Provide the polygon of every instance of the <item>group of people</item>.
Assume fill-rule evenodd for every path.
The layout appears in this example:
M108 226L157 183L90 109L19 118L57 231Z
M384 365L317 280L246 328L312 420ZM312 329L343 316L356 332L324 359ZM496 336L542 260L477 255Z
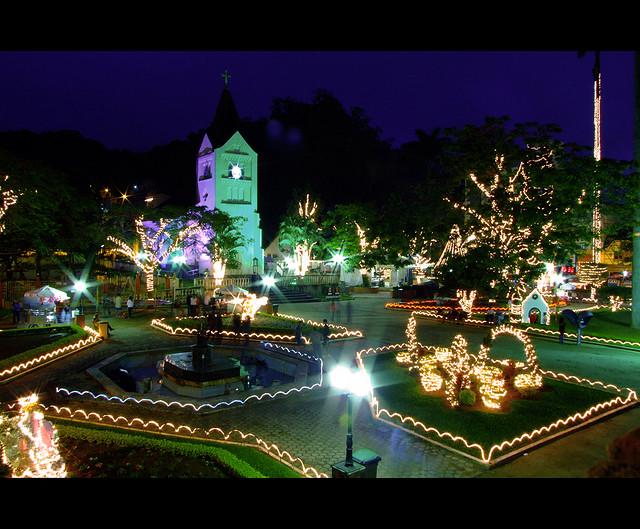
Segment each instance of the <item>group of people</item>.
M496 310L493 308L489 308L486 313L485 318L486 323L495 323L500 324L505 321L505 315L500 309Z

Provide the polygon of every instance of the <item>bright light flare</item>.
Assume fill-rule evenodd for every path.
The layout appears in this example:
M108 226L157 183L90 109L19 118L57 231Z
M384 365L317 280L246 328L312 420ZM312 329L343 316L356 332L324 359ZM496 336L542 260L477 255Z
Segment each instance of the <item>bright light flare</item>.
M276 279L272 276L266 276L262 278L262 284L268 288L269 288L273 287L276 283Z
M329 376L331 385L336 388L359 396L366 396L371 390L371 383L367 373L361 370L354 371L342 365L338 365L331 371Z
M86 291L87 287L87 285L84 281L80 280L76 281L74 281L74 288L76 291L81 293Z

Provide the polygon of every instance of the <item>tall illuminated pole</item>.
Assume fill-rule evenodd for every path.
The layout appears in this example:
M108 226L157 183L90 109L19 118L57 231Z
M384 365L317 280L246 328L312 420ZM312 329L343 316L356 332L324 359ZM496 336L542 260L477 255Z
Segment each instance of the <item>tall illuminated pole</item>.
M633 234L632 289L632 327L640 330L640 206L636 206L635 219ZM633 147L634 159L636 166L636 171L640 163L640 52L634 52L634 75L635 95L634 118L634 136ZM638 200L640 192L636 189L634 194L629 195L635 198L637 204L639 204Z
M594 158L598 163L601 159L601 96L602 84L600 66L600 52L595 51L595 64L593 69L594 83ZM593 227L594 237L592 241L592 261L599 264L601 260L602 243L601 232L602 227L599 206L600 190L596 183L595 193L595 201L593 211Z

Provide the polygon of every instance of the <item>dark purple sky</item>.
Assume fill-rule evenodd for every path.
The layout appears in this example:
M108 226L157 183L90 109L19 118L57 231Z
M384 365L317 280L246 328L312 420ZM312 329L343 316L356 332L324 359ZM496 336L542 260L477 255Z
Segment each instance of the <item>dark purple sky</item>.
M0 52L1 85L0 130L29 129L35 131L73 129L110 147L142 150L177 139L210 123L223 85L220 75L227 68L231 73L230 88L241 117L268 117L273 98L290 96L308 102L317 88L329 89L346 107L362 106L374 124L382 129L382 138L395 138L396 144L413 139L415 128L449 127L481 122L485 116L509 115L516 121L554 122L564 128L564 139L588 146L593 143L593 52L580 60L574 51L464 52L280 52ZM602 132L603 156L631 160L633 116L633 52L602 52L603 91Z

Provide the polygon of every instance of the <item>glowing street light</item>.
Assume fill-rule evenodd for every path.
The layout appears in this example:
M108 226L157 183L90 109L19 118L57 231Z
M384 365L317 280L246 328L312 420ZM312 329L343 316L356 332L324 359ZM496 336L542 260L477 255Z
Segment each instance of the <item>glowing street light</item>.
M74 281L74 289L78 292L82 294L82 293L86 292L87 286L87 285L84 281L80 280L76 281Z
M343 264L346 258L345 257L340 251L332 256L331 261L336 264L339 265Z
M276 285L276 278L272 276L266 276L262 278L262 283L265 287L270 288Z
M179 255L174 257L173 258L172 260L174 264L176 264L182 265L186 264L186 256L184 255Z
M352 413L352 406L351 395L354 394L361 397L371 393L371 384L369 378L364 370L354 370L342 365L338 365L329 373L330 385L344 392L347 398L347 418L348 424L346 444L346 457L344 467L354 467L353 456Z

